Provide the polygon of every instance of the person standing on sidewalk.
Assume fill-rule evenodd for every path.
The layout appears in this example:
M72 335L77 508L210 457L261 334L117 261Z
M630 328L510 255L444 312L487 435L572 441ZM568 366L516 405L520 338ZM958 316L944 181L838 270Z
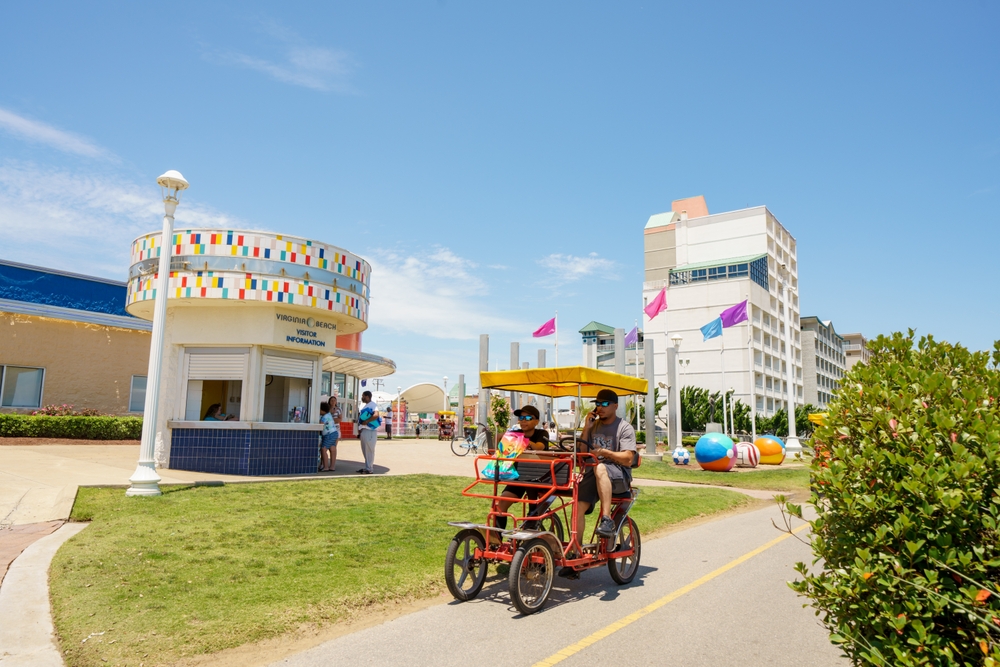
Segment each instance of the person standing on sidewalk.
M386 439L391 441L392 437L392 413L390 409L387 413L385 421L385 425Z
M363 468L356 471L361 474L373 474L375 448L377 440L377 431L380 421L377 405L372 400L372 395L371 391L365 391L361 398L363 403L359 415L359 434L365 463Z

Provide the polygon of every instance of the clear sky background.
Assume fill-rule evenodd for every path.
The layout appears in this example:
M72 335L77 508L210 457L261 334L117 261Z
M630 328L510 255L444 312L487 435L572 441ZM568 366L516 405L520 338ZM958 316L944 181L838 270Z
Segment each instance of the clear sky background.
M491 358L507 368L511 340L522 341L522 359L535 363L537 345L529 333L559 310L562 364L581 361L579 328L593 319L629 329L641 313L642 228L649 215L670 209L671 200L703 194L712 213L765 203L798 240L802 312L833 320L838 331L874 335L910 327L976 348L990 348L1000 328L997 300L1000 185L1000 6L991 2L911 3L445 3L6 3L0 31L0 257L125 280L131 238L159 227L162 209L155 177L178 168L192 184L177 214L178 225L224 225L299 234L341 246L373 262L371 323L363 349L395 359L400 369L388 388L463 374L474 387L479 333L491 333Z

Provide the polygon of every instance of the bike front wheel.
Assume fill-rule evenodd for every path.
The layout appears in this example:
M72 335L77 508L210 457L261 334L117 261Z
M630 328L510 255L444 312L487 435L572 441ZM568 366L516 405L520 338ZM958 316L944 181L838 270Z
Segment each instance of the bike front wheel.
M465 456L470 451L470 443L465 440L452 439L451 444L451 451L457 456Z

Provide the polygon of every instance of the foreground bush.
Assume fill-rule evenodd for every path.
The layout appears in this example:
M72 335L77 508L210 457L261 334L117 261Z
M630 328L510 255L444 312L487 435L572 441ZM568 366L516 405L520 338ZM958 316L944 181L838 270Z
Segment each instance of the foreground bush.
M1000 409L996 400L1000 394L1000 342L991 355L923 338L914 346L913 331L874 340L870 365L857 364L846 377L824 425L816 430L817 456L813 463L813 504L819 516L812 524L812 546L817 560L812 572L801 562L797 567L803 578L791 587L811 600L833 637L855 664L890 665L998 665L1000 658L1000 607L997 584L1000 573ZM801 516L799 507L787 506Z
M108 440L128 440L141 438L142 418L127 416L59 416L0 414L0 437L27 437Z

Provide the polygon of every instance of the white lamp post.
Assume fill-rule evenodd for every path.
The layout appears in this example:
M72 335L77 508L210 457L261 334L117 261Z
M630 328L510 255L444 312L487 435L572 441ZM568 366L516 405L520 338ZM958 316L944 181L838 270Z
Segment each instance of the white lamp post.
M400 428L401 437L405 437L406 422L403 418L401 411L401 387L397 386L397 401L396 414L397 428Z
M782 264L780 273L780 287L783 295L786 357L787 369L786 375L787 379L787 392L788 436L786 440L786 454L795 457L800 456L802 452L802 447L797 437L796 430L796 420L795 403L796 399L795 382L793 339L791 320L791 294L793 290L788 281L788 273L786 265Z
M444 375L443 380L444 396L443 403L444 407L442 409L446 411L450 409L450 402L448 394L448 377Z
M680 396L681 388L679 374L679 365L678 360L680 347L683 339L681 335L675 333L671 338L673 346L672 382L670 383L672 388L671 407L672 415L671 424L672 422L671 430L674 434L674 442L670 444L674 448L679 447L682 443L681 397Z
M159 486L160 478L155 469L154 450L158 434L157 430L160 383L163 353L167 298L168 294L174 214L183 190L187 189L189 184L179 172L170 169L156 180L161 188L165 208L160 245L160 252L154 299L154 311L147 378L141 446L136 470L130 479L131 485L126 492L126 496L155 496L162 495Z

